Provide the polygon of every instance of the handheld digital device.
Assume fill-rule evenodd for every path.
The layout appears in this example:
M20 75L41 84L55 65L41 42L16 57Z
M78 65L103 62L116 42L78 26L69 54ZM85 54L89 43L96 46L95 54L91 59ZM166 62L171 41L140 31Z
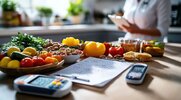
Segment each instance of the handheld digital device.
M124 17L115 15L108 15L108 16L115 25L120 26L124 26L122 25L129 27L131 25L129 23Z
M40 75L24 75L26 76L22 76L14 80L14 86L15 90L16 90L21 93L24 93L37 95L51 97L62 97L66 95L71 91L72 83L71 81L65 78L61 77L52 76Z
M132 65L130 70L129 71L126 76L126 81L127 83L136 84L141 84L143 81L147 72L148 68L147 64L140 63L136 63Z

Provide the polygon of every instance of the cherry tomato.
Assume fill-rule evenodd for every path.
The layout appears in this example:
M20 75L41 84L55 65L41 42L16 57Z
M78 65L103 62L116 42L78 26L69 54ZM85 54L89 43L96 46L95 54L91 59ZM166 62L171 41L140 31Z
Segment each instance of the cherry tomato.
M60 62L62 60L62 56L58 55L54 55L51 57L55 58Z
M45 60L45 63L48 64L57 62L59 61L55 58L51 57L47 57Z
M105 53L103 54L107 56L108 56L109 52L109 48L111 47L111 44L107 42L102 43L105 45L106 49Z
M33 59L33 65L36 66L40 66L45 64L45 62L43 58L36 56L34 56Z
M122 47L110 47L109 50L109 54L110 54L114 57L116 55L124 56L123 55L124 51Z
M51 57L52 55L52 53L46 52L47 53L42 53L38 56L44 59L48 57Z
M0 61L4 56L5 58L5 54L1 53L0 56Z
M32 67L33 65L33 60L32 59L27 57L27 58L22 59L20 63L20 66L23 67Z

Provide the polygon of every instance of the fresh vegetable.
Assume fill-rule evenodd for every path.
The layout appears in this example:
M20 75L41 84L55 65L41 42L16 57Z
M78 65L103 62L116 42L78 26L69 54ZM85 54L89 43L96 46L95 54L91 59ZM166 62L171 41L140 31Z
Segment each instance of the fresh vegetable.
M21 52L26 55L31 56L31 53L26 51Z
M10 58L11 56L11 59L18 60L20 61L24 58L29 57L31 57L27 55L20 52L15 51L11 54Z
M155 56L162 57L164 53L164 48L165 44L162 42L161 42L154 40L149 40L151 41L146 41L143 43L143 47L142 48L143 52L145 52L151 54L153 56Z
M25 33L21 33L19 32L17 36L13 36L11 39L11 41L2 45L1 51L7 51L8 48L12 46L16 46L16 47L20 48L21 52L22 51L27 47L32 47L36 48L37 51L42 50L43 46L48 42L46 40L39 37L35 37L31 35Z
M12 53L12 52L17 51L17 52L21 52L21 51L18 47L14 46L10 47L9 47L7 51L7 55L10 57Z
M10 68L19 68L20 66L20 62L17 60L12 60L8 63L7 67Z
M164 49L164 43L159 42L155 42L154 46L156 47L160 47L158 48Z
M33 60L31 58L27 57L23 59L22 59L20 63L20 66L23 67L33 67Z
M124 51L122 47L120 47L112 46L114 47L110 47L109 50L109 54L110 54L114 57L116 55L124 56L123 55Z
M109 48L111 47L111 44L107 42L104 42L105 48L106 46L106 50L104 54L104 55L108 56L109 52Z
M57 59L59 62L62 61L62 56L58 55L53 55L52 57Z
M0 53L0 61L4 56L5 58L5 54L4 53Z
M51 57L47 57L46 59L45 57L45 62L46 64L55 63L59 61L55 58Z
M45 64L45 62L43 58L36 56L35 55L32 59L33 61L33 65L36 66L40 66Z
M84 53L86 56L91 56L98 57L104 54L106 50L106 48L104 44L102 43L91 41L89 42L88 42L85 44Z
M64 39L63 38L62 43L63 45L72 46L78 46L80 44L80 40L78 39L73 38L75 37L68 37Z
M12 60L11 59L10 57L3 57L1 61L0 62L0 66L3 67L7 67L8 63Z
M48 57L52 57L52 53L44 51L45 52L41 52L39 55L39 57L40 57L44 59Z
M24 52L28 52L32 55L30 56L35 56L37 53L36 49L32 47L27 47L22 51Z

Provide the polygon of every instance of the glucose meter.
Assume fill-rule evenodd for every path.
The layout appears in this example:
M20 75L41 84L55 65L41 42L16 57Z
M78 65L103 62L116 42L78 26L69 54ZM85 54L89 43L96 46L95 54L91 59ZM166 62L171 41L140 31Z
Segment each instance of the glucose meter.
M134 63L126 76L126 79L127 83L136 84L141 84L143 81L147 72L148 68L147 64L139 63L135 63L135 65Z
M52 76L40 75L24 75L26 76L22 76L14 80L14 86L15 90L16 90L21 93L24 93L37 95L51 97L62 97L66 95L71 91L72 83L71 81L65 78L61 77Z

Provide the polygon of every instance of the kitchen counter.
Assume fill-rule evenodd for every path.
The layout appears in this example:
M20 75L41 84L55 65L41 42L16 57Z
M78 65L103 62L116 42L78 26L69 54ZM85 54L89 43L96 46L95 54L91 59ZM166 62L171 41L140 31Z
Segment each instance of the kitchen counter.
M114 25L98 24L95 24L91 25L75 25L59 26L50 26L44 27L38 26L26 27L22 27L6 28L0 28L0 36L8 36L15 35L19 32L22 32L32 34L50 34L50 33L52 34L57 33L72 32L76 33L74 32L78 32L95 31L103 30L106 31L121 31ZM181 28L174 27L170 27L172 28L169 28L169 32L174 33L181 33Z
M62 100L181 100L181 94L180 96L181 90L181 54L180 52L181 48L181 44L171 43L167 43L165 48L165 52L164 57L154 57L152 62L147 62L149 69L148 73L146 76L144 83L141 85L131 85L126 83L125 80L125 76L128 71L128 70L123 73L110 82L109 84L102 88L99 88L87 86L79 84L73 84L73 86L72 90L70 94L62 98ZM5 74L1 72L0 73L0 100L48 100L52 100L52 98L49 98L31 95L21 94L16 92L13 88L13 82L14 78L10 77Z

